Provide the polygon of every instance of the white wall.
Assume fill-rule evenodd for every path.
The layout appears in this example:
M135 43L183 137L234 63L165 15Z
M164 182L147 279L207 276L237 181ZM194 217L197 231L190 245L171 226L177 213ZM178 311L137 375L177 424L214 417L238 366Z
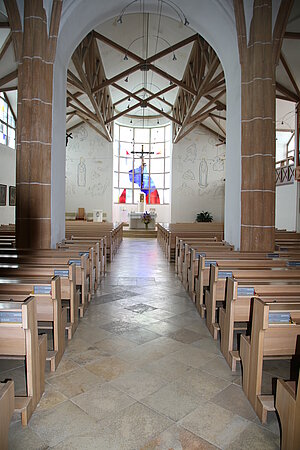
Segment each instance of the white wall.
M107 220L112 222L112 195L113 189L112 185L113 163L113 144L105 140L96 132L87 125L81 125L72 131L73 139L70 139L66 150L66 212L76 212L81 207L85 208L86 213L91 212L95 209L101 209L107 213Z
M297 181L292 184L279 186L276 187L276 209L275 224L276 228L281 229L285 229L291 231L296 231L297 227Z
M214 221L220 222L224 222L224 203L225 171L225 146L216 146L219 142L214 136L199 128L190 133L189 135L173 146L172 171L172 199L171 222L194 222L197 214L203 210L211 212L213 216Z
M6 206L0 206L0 224L4 224L15 223L15 206L9 206L9 186L16 186L16 150L9 147L0 143L0 162L1 160L0 169L0 184L3 184L7 186L6 202Z

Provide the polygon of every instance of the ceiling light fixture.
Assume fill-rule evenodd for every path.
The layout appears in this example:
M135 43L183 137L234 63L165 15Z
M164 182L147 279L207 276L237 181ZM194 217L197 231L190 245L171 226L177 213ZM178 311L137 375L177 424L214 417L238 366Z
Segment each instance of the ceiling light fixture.
M128 58L127 54L125 54L123 60L128 60Z
M172 60L175 61L177 61L177 58L174 52Z
M165 6L165 8L169 8L173 10L173 11L178 17L180 21L184 26L188 26L189 22L182 9L175 3L171 0L157 0L157 1L159 5L160 2L161 6ZM134 0L130 2L122 9L122 10L116 22L118 24L122 24L123 22L122 20L124 15L126 14L126 10L131 6L137 3L140 3L140 0ZM144 9L143 13L147 12L145 10ZM148 12L151 12L150 9Z
M128 82L128 76L127 76L124 81L127 82Z

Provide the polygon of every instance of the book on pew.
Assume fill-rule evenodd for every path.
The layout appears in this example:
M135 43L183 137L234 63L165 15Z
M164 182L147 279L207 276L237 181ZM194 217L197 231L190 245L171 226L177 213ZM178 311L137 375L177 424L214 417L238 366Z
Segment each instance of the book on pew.
M291 316L290 312L269 312L269 324L290 324L291 322Z

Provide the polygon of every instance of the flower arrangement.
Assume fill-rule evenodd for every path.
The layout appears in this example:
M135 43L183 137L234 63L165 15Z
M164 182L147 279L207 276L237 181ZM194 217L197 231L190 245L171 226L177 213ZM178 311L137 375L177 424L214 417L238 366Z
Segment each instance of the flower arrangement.
M142 217L142 221L144 222L146 229L148 229L148 225L151 221L151 214L146 211L143 215Z

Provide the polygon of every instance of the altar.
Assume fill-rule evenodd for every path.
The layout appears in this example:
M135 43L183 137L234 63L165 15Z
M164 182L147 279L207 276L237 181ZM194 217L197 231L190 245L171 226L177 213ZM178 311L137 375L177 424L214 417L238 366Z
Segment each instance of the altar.
M129 225L130 229L146 229L146 226L142 219L144 213L142 212L131 212L127 215L129 215ZM149 212L151 219L151 220L148 225L148 229L155 229L155 226L157 214L156 212Z

